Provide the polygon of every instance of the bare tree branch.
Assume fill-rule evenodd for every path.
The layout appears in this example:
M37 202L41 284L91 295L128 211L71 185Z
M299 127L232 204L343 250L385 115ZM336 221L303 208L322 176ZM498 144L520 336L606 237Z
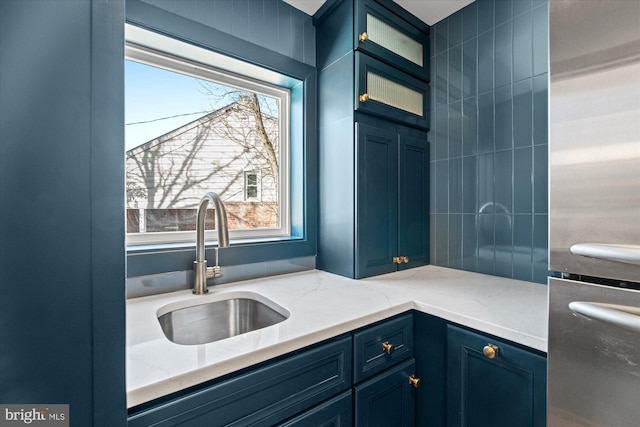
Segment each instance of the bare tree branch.
M129 152L127 156L127 205L133 207L144 200L147 207L158 209L183 209L197 204L203 188L216 181L216 190L224 200L238 200L238 196L243 193L244 170L254 170L261 173L263 181L270 183L264 189L269 195L268 200L277 200L279 178L278 141L279 143L277 112L272 110L273 102L260 102L260 95L239 90L222 89L216 85L201 84L201 92L210 96L210 106L219 105L224 101L233 101L225 107L219 108L196 120L189 126L177 129ZM277 203L264 201L263 207L277 217ZM223 140L242 148L225 152ZM219 152L221 161L214 154Z

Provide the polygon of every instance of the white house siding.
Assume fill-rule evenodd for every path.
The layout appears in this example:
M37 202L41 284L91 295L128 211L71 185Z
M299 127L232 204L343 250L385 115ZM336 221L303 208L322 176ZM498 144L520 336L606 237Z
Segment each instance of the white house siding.
M130 232L135 232L135 215L144 210L162 210L161 214L166 214L172 209L170 217L185 209L195 210L204 193L211 191L218 193L226 204L231 228L273 227L277 225L277 188L261 141L257 134L255 119L251 109L246 104L234 103L126 152L127 204ZM245 175L247 171L257 172L260 178L258 182L259 187L258 198L245 199ZM278 119L262 114L264 125L278 155ZM176 225L167 224L165 231L171 231Z

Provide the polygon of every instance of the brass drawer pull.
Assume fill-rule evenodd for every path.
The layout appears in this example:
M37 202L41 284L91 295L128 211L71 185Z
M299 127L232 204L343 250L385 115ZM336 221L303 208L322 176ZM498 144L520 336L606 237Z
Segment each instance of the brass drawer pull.
M369 39L368 33L367 32L363 32L363 33L359 35L358 40L362 43Z
M382 348L384 352L388 354L392 354L393 353L395 349L393 345L388 342L384 342L382 345Z
M409 378L409 382L413 387L417 389L418 388L421 386L421 380L414 375L411 375Z
M360 103L361 102L365 102L369 100L370 98L369 94L366 93L359 96Z
M483 353L486 357L490 359L494 359L498 354L499 350L498 346L491 344L487 344L483 349Z

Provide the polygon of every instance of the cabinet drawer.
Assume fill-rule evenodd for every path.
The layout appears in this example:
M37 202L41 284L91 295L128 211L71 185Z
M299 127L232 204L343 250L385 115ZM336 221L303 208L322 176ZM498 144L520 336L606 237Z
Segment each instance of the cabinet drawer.
M380 116L388 119L426 129L429 129L429 85L425 82L403 73L392 67L360 52L356 52L355 57L356 62L355 109L359 111Z
M413 427L415 423L415 390L409 379L415 372L415 361L411 359L355 387L355 427L386 427L390 426L401 427Z
M430 76L429 67L429 42L428 29L421 30L379 3L372 0L356 0L354 44L354 49L363 51L384 61L405 72L409 73L422 80L428 81ZM391 2L386 2L390 8L394 8L398 12L407 15L406 11L400 9Z
M172 426L176 425L199 427L209 425L221 425L238 426L243 425L270 426L283 421L349 388L351 382L350 369L352 344L350 336L275 362L174 400L168 403L131 416L128 423L129 427L142 426Z
M354 382L357 383L392 366L397 363L413 356L413 331L412 314L407 314L354 334Z
M278 426L281 427L304 427L311 426L334 427L345 427L352 426L352 392L348 391L307 411L300 415Z

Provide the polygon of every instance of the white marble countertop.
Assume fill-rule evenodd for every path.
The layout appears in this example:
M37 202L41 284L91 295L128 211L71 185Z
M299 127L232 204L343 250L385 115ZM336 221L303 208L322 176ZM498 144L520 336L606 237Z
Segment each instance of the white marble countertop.
M210 293L204 296L196 296L187 290L127 300L127 406L131 407L361 327L411 309L426 313L546 352L547 346L547 286L433 266L426 266L366 279L354 280L315 270L209 287ZM289 319L269 327L204 345L180 345L172 343L164 336L157 318L168 303L177 306L203 303L247 294L260 294L288 311Z

